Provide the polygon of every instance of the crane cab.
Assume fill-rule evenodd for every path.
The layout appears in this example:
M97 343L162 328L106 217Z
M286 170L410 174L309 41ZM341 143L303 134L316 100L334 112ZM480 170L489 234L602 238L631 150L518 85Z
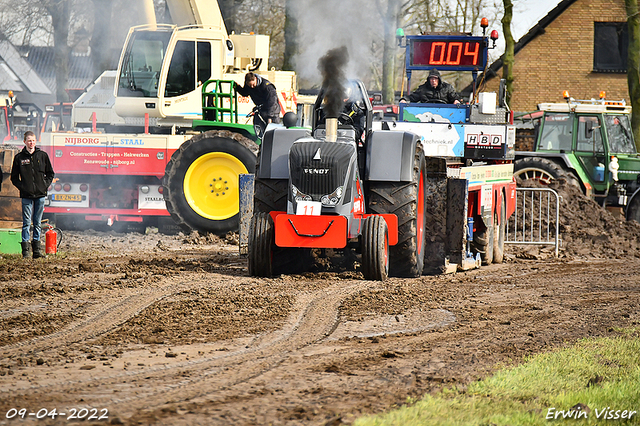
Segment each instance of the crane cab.
M172 25L134 26L130 31L120 59L115 90L116 102L116 113L123 117L144 117L147 113L151 119L164 119L168 118L190 120L196 118L201 106L201 83L210 79L219 79L234 66L234 45L223 30L198 26L177 27Z

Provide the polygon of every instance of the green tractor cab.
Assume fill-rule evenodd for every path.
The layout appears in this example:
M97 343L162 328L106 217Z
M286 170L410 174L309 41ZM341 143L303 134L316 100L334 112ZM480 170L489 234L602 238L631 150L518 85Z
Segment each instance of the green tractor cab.
M547 184L553 180L562 179L569 185L580 187L585 194L594 198L600 205L623 214L629 220L634 219L640 222L640 197L639 190L640 160L636 147L630 123L631 109L624 101L590 100L575 100L569 97L567 103L543 103L538 105L538 110L518 115L514 119L516 126L516 160L514 166L514 174L518 180L534 180Z

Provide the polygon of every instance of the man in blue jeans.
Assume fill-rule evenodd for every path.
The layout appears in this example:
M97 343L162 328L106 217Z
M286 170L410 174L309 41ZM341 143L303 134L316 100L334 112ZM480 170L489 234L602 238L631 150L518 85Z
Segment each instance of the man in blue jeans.
M30 257L30 229L32 222L34 229L31 245L33 252L33 258L39 258L45 256L40 243L41 231L41 221L43 214L45 200L48 188L52 182L55 175L48 154L36 147L36 138L34 132L28 131L24 134L24 147L14 158L11 173L11 180L14 186L19 190L22 201L22 217L23 221L21 246L22 250L22 256L26 258Z

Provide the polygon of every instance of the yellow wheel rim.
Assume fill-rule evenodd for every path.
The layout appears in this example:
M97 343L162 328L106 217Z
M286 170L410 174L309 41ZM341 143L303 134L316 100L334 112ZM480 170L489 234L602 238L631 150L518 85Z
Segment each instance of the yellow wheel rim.
M247 173L247 169L241 161L232 155L220 152L213 152L201 156L192 163L186 172L183 184L185 198L190 207L200 216L212 220L225 220L239 213L239 175Z

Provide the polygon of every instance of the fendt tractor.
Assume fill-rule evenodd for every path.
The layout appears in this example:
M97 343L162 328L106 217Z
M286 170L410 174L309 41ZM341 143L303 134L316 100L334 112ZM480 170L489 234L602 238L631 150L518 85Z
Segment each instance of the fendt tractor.
M363 112L366 121L362 137L352 115L334 114L334 118L324 110L335 101L329 95L338 96L338 103L350 95L324 86L316 102L312 129L274 129L267 132L261 144L255 178L253 215L249 233L249 273L255 276L269 276L303 268L309 264L310 250L329 249L360 252L363 276L367 279L384 280L387 276L416 277L423 273L464 270L503 260L506 221L515 209L515 183L513 172L515 126L507 124L511 116L504 102L504 88L499 100L495 93L481 93L467 105L450 105L435 103L400 103L398 121L376 121L374 130L373 111L369 97L362 83L351 81L351 95L358 93L356 103ZM411 70L473 70L474 80L487 63L488 37L421 35L407 37L407 74L410 80Z
M238 174L254 171L259 139L253 126L245 116L254 108L250 99L236 94L233 81L243 83L245 72L253 71L273 82L278 88L282 111L295 109L296 80L294 72L268 70L269 36L238 34L228 35L217 3L204 0L167 0L167 6L175 25L156 24L152 0L140 0L147 6L147 24L131 28L122 51L117 72L106 72L73 106L73 133L50 124L42 135L40 145L49 152L58 180L50 190L44 213L71 226L86 225L86 220L116 226L129 230L155 224L161 228L179 228L221 233L236 229L238 224Z
M628 220L640 221L640 161L630 123L631 109L623 100L617 101L607 100L603 91L599 99L575 100L565 91L566 102L538 104L538 110L518 115L515 119L517 127L515 173L518 180L534 180L546 185L555 179L563 179L567 184L581 188L586 195L594 198L596 202L615 213L621 214Z

